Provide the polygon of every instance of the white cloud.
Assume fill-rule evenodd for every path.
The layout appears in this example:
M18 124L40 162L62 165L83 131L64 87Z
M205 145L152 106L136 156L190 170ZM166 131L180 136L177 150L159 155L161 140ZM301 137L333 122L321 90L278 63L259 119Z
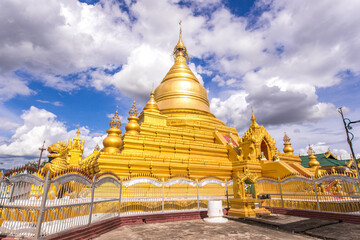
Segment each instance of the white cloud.
M230 97L224 101L218 98L212 98L210 103L210 107L211 111L216 117L225 122L230 126L235 127L238 129L242 129L248 125L248 120L251 116L249 113L249 109L248 105L245 100L247 95L247 93L243 91L238 91L240 92L230 93Z
M0 1L0 27L7 35L0 37L0 76L1 82L5 81L6 75L15 70L20 69L34 75L46 85L61 90L68 91L77 87L76 82L65 81L57 75L63 76L71 73L84 71L91 67L103 66L115 63L122 64L131 49L138 44L139 35L130 33L128 15L110 1L103 1L93 6L75 1L57 0L59 1L33 0L24 2L19 0ZM7 89L11 97L17 94L28 95L29 91L26 85L22 88Z
M64 105L60 102L58 101L50 102L52 101L50 101L38 99L38 100L35 101L42 103L49 104L56 106L59 106L57 107L62 106Z
M23 120L23 124L17 128L13 136L9 139L0 145L0 151L1 161L5 163L3 167L8 167L15 164L24 163L28 159L32 159L39 156L40 153L38 148L42 146L44 140L46 140L46 147L58 141L66 141L70 138L74 138L76 135L76 129L68 131L66 125L56 119L56 115L43 109L39 109L33 106L28 110L23 112L21 119ZM85 156L92 152L96 144L102 145L103 135L95 134L90 133L89 129L85 127L80 128L81 133L80 135L81 139L85 140L85 147L84 154ZM8 159L16 159L17 163L8 162Z
M28 95L36 93L28 87L26 82L19 79L13 75L7 74L1 75L0 73L0 102L2 102L12 98L16 96L17 95Z

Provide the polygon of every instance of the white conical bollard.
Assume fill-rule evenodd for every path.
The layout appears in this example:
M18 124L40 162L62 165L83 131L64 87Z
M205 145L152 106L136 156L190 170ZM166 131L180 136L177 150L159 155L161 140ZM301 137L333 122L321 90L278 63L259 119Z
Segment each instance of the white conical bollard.
M204 221L210 223L225 223L229 220L228 219L223 217L222 202L221 200L208 200L208 214L207 212L208 218L204 218Z

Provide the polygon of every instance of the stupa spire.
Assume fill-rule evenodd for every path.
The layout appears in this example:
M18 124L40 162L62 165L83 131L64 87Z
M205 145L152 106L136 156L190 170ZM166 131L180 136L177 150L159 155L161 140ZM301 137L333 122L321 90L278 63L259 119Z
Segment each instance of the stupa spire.
M139 114L138 110L137 109L135 100L134 100L132 105L129 111L129 116L133 116L137 117Z
M103 140L103 144L104 148L103 147L102 152L105 152L113 154L116 153L120 153L123 145L123 142L121 138L121 132L120 128L122 124L121 123L120 118L118 114L118 110L117 109L113 117L110 121L109 124L110 128L107 130L108 136Z
M75 139L80 139L79 135L80 133L80 122L78 125L78 128L76 132L76 136Z
M174 57L176 58L180 56L182 56L186 59L188 60L189 58L187 51L187 49L184 43L183 44L182 35L182 29L181 20L179 21L180 29L179 38L178 42L174 48L173 53Z
M134 100L129 112L129 116L128 119L129 121L127 125L125 126L126 132L125 134L128 135L135 135L139 134L140 130L140 127L138 122L139 120L138 116L139 114L136 105L135 100Z
M160 112L160 110L156 102L154 94L154 93L153 89L150 94L150 98L149 100L143 109L144 110L154 112Z
M251 119L251 123L250 127L255 128L259 127L258 123L256 121L255 115L254 114L253 107L251 107L252 115Z
M315 152L310 145L309 143L308 151L307 152L309 156L308 159L309 157L309 163L308 163L310 168L315 169L315 168L320 166L320 164L317 160L317 157L313 154L315 154Z
M291 145L290 140L291 140L286 133L287 132L284 132L284 136L283 138L284 144L284 148L283 150L285 154L289 155L293 155L294 151L294 150Z

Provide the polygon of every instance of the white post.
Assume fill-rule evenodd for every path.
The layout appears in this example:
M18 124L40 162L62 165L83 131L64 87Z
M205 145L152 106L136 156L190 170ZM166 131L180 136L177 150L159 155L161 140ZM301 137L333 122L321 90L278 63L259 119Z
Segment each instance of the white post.
M120 184L120 191L119 202L119 206L118 217L120 217L121 209L121 202L122 188L122 179L121 177Z
M198 211L200 209L199 196L199 186L198 179L196 179L197 191L197 205Z
M39 215L36 227L36 230L35 239L40 239L41 235L41 227L45 211L47 195L48 194L49 186L50 171L48 171L46 177L46 179L44 185L44 189L42 197L41 206L40 205Z
M225 179L226 191L227 205L227 209L229 209L229 203L228 188L228 184L227 179Z
M164 185L164 178L161 180L163 180L162 185L162 211L164 214L164 204L165 200Z
M91 200L90 207L89 218L88 225L92 224L91 223L92 217L93 208L94 196L95 190L96 176L94 176L93 179L92 187Z
M282 191L280 178L278 176L278 181L280 193L282 205L282 208L284 208L284 203Z
M316 194L316 199L317 203L318 211L321 211L320 207L319 200L317 192L317 189L315 183L314 177L312 175L312 183L314 188L315 196Z

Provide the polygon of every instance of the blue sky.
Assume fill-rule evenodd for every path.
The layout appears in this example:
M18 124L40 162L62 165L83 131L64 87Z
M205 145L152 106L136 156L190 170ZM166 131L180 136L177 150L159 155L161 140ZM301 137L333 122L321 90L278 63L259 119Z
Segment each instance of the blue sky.
M38 148L46 138L47 144L74 137L77 126L81 125L81 137L86 140L85 155L90 153L96 144L101 144L108 125L109 118L118 107L125 128L127 113L134 98L140 111L147 100L153 84L158 85L174 62L170 55L178 37L178 20L182 20L184 40L191 58L188 64L208 91L211 110L219 119L238 129L240 137L247 130L250 120L250 107L253 106L258 122L264 125L277 142L278 149L282 150L282 138L285 130L290 137L296 153L305 154L307 145L311 144L317 153L324 152L330 147L335 154L347 159L349 150L345 140L345 134L337 107L344 106L346 116L353 120L360 119L359 95L360 37L358 26L360 5L359 1L298 0L294 1L276 0L249 1L203 0L116 1L104 0L99 1L33 0L24 2L19 0L5 0L0 3L0 60L0 160L6 168L22 164L39 156ZM358 136L355 140L355 151L360 152ZM354 126L354 135L359 136L360 126Z

